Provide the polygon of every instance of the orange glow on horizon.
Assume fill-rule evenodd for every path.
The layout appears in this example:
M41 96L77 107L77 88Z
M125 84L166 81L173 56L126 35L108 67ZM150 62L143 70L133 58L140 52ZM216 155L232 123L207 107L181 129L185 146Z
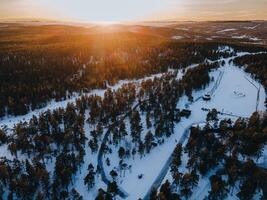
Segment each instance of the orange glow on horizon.
M25 18L32 19L53 19L65 21L96 22L104 25L112 23L151 20L151 21L164 20L179 20L183 21L188 20L196 21L215 20L267 20L267 0L254 0L253 2L250 0L227 0L216 2L208 0L144 0L111 0L109 1L103 0L39 0L0 0L0 19L8 19L12 18L21 19Z

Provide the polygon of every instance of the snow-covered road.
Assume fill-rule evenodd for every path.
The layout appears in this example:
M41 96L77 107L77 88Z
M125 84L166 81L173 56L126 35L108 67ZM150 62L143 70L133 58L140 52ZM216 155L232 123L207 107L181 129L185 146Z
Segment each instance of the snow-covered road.
M173 151L172 153L167 160L160 172L156 179L153 183L144 197L143 200L149 200L150 198L150 194L152 190L153 189L157 189L161 186L163 181L169 170L169 168L172 162L173 158ZM179 145L179 143L183 145L186 141L188 138L190 132L189 131L191 127L195 124L201 123L205 123L203 120L202 122L194 123L193 123L186 127L181 137L178 142Z
M197 106L196 103L199 104L198 106L204 105L210 108L216 108L219 110L224 110L223 114L233 119L237 119L239 117L249 117L255 110L255 104L257 108L259 105L259 110L264 110L264 102L265 96L264 91L255 90L254 86L249 83L245 78L247 74L231 64L229 59L226 59L227 63L224 70L226 77L222 77L221 72L218 76L217 80L211 90L213 95L211 102L207 102L199 101L200 97L196 98L197 100L190 104L191 108ZM172 156L170 156L165 163L162 169L156 179L153 183L144 197L145 200L149 200L149 195L153 187L154 188L159 188L168 172L171 161ZM226 107L227 100L222 96L228 93L231 89L230 88L234 89L235 87L244 89L247 95L242 98L236 98L230 94L231 99L232 97L234 101L229 101ZM205 184L198 190L196 190L194 194L199 194L197 195L192 195L195 197L199 197L200 193L204 198L207 193L209 186L209 181L205 181ZM192 124L194 124L191 118L191 123L184 131L180 138L179 142L185 142L188 135L188 131ZM266 168L265 162L262 164L256 164L261 167ZM229 89L229 91L221 92L219 92L223 89ZM236 113L236 114L229 112L230 110ZM244 103L240 103L240 102L244 100ZM218 102L225 101L218 104ZM204 104L211 104L209 106ZM233 109L229 109L230 106ZM189 199L195 199L194 197ZM253 80L255 83L257 81ZM230 104L233 103L233 106ZM229 78L232 77L232 79ZM219 84L222 83L222 85Z
M200 97L214 88L215 83L210 84L206 89L194 92L193 96L196 101L191 104L188 104L188 100L185 96L179 101L177 107L182 109L185 105L189 105L189 109L192 110L192 114L189 119L184 119L175 126L175 134L168 139L165 144L154 150L146 157L141 160L135 160L129 164L133 164L133 170L132 174L128 174L123 181L122 186L130 195L128 199L133 200L147 196L148 192L152 188L154 183L158 183L164 176L166 168L168 169L169 159L171 154L177 143L175 140L179 141L187 127L196 122L205 121L207 113L202 111L201 108L205 107L209 109L215 108L224 114L219 117L223 118L228 117L235 121L237 118L242 117L247 118L254 112L257 99L257 92L255 89L244 77L249 75L240 68L235 66L231 61L234 58L225 58L225 66L211 72L211 76L215 77L215 79L219 78L220 71L224 71L223 75L220 79L220 84L217 84L213 95L211 101L207 102L203 101ZM265 96L265 92L261 89L259 96L259 110L264 110L265 108L264 104ZM145 174L145 178L141 181L135 180L136 173L141 173ZM242 97L235 95L234 91L239 91L245 93L246 95ZM239 53L238 56L244 55L249 53ZM169 172L163 180L169 177ZM258 81L253 80L258 84Z
M173 150L178 142L186 142L189 127L196 122L201 122L206 120L206 113L200 109L204 107L210 109L214 108L224 113L234 120L239 116L248 117L255 111L255 106L258 98L258 110L265 110L264 100L266 96L264 90L260 90L258 94L253 85L247 81L245 77L249 75L239 68L235 66L230 61L236 57L236 56L219 60L219 61L225 61L225 66L221 67L217 70L214 70L209 74L214 77L216 81L212 83L203 90L194 91L193 96L195 101L189 104L186 96L183 96L178 103L177 108L184 108L187 104L192 111L192 115L188 119L184 119L179 123L175 125L175 133L169 138L165 140L165 143L153 149L151 153L143 158L128 161L132 166L132 173L128 173L123 179L123 182L119 183L120 191L127 191L123 194L127 194L130 196L124 195L130 200L135 200L139 198L146 197L149 192L155 184L158 188L163 181L169 176L169 165L171 161L171 157ZM78 94L65 101L59 102L52 101L43 109L33 111L26 115L15 117L7 117L0 120L0 128L6 125L9 128L13 128L14 124L23 121L27 121L34 115L38 116L41 113L49 109L52 110L60 107L65 108L68 103L73 103L81 96ZM88 150L86 157L85 171L88 164L91 162L95 165L102 166L101 179L97 180L97 188L104 188L110 178L105 173L102 158L101 147L96 157ZM139 84L144 80L162 76L162 74L158 74L142 79L121 81L110 89L116 90L126 83L134 83ZM81 187L84 179L80 178L75 185L83 188L78 192L85 197L93 199L96 194L89 194L85 187ZM211 102L206 102L201 99L202 95L213 90ZM95 94L100 96L104 95L105 90L95 90L84 95L90 95ZM4 147L0 149L0 157L9 154ZM208 189L197 188L195 192L199 193L207 192ZM141 181L136 178L139 173L146 174ZM240 96L236 95L235 90L246 95ZM177 79L181 78L184 74L179 71ZM101 144L105 144L105 139L108 135L108 130ZM247 55L250 53L237 53L238 56ZM252 80L254 83L259 84L256 80ZM114 157L114 163L118 159ZM84 129L89 133L91 130ZM198 65L193 65L189 67L194 67Z
M167 160L164 165L156 179L144 197L143 200L149 200L150 198L150 194L152 190L153 189L157 189L161 186L164 179L168 172L173 159L173 151L172 153ZM178 142L179 143L183 145L188 138L190 128L195 124L205 123L205 121L201 121L199 122L193 122L184 129L183 133L180 138ZM212 88L208 93L211 95L213 95L220 84L223 76L224 75L224 71L220 71L218 76ZM194 103L202 99L202 96L196 98L193 103ZM189 106L189 104L186 105Z

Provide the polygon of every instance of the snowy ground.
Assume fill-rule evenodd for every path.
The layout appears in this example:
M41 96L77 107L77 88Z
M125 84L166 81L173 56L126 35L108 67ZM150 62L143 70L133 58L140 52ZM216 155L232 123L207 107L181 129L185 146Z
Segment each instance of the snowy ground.
M54 110L58 108L66 108L68 103L75 103L76 99L78 99L82 94L74 94L71 98L61 101L57 101L57 102L53 100L47 104L44 108L34 110L25 115L17 116L16 117L12 116L8 116L1 118L0 119L0 128L3 128L4 126L8 128L13 128L14 125L22 121L29 121L34 115L37 116L42 113L50 109L50 110ZM136 83L134 84L138 85L144 80L153 79L156 77L160 77L165 73L159 73L144 78L133 80L122 80L113 86L107 86L112 90L116 90L120 88L125 84L132 83ZM93 95L97 95L103 97L106 90L107 89L97 89L87 93L83 93L84 96L85 95L89 95L87 96Z
M237 29L231 28L229 29L224 29L216 32L218 33L222 33L234 31Z
M183 36L173 36L170 38L177 40L183 39Z
M235 35L231 37L234 39L247 39L253 41L260 41L262 40L257 37L254 37L245 35L241 35L239 36Z
M224 72L220 84L212 96L211 101L205 102L201 99L189 105L187 96L183 96L178 103L177 108L184 108L187 103L192 111L192 115L187 119L183 118L180 123L175 125L175 133L169 138L165 139L165 143L153 149L151 153L142 158L137 153L134 160L131 158L127 160L127 164L132 165L131 171L127 170L124 177L118 177L118 184L129 194L128 200L135 200L142 197L146 194L163 167L186 128L192 124L205 121L207 113L200 109L204 107L210 109L215 108L219 111L244 117L249 117L255 111L257 91L255 88L246 78L258 85L260 84L251 79L249 74L247 74L241 69L228 62L231 58L226 59L221 59L226 61L226 65L216 70L212 71L210 75L216 80L221 72ZM97 154L93 154L89 148L86 148L85 162L81 169L81 173L76 175L74 187L76 187L78 192L86 199L94 199L97 193L97 188L107 188L99 176L96 180L96 185L89 193L83 182L88 164L92 163L96 168L97 160ZM0 127L5 125L9 128L12 128L14 124L24 120L28 121L31 117L47 110L61 107L65 108L68 102L74 102L80 96L77 94L70 99L60 102L52 102L42 109L34 111L24 116L14 117L6 117L0 121ZM202 199L206 196L209 189L207 186L208 178L204 178L200 180L199 186L195 189L194 194L198 199ZM110 168L105 165L106 174L109 174L110 170L118 166L119 159L117 153L118 147L113 149L113 153L107 156L112 160ZM215 81L202 91L195 91L193 95L195 100L213 89ZM258 110L265 110L264 102L265 98L265 91L261 86ZM134 82L138 85L143 79L129 81L121 81L111 88L115 90L122 86L125 83ZM5 146L1 146L0 151L0 157L3 156L11 157L7 151ZM95 94L102 96L106 90L95 90L86 95ZM86 136L90 139L90 130L93 129L86 124L85 129ZM144 134L148 131L145 125L145 116L141 115L144 130ZM150 79L161 76L163 74L157 74L144 79ZM181 79L183 74L180 70L176 78ZM144 174L143 179L138 179L138 174ZM52 161L48 167L52 169L54 165ZM165 179L171 179L169 172ZM125 124L129 133L129 123ZM188 68L196 67L198 65L192 65ZM238 118L232 116L233 121ZM186 161L186 154L182 159ZM247 53L238 53L239 56ZM225 118L230 116L219 116ZM265 147L265 153L267 154L266 149Z
M220 85L214 94L211 101L207 102L199 101L193 104L190 108L193 112L189 120L197 122L198 121L205 120L206 113L201 112L200 108L203 107L211 109L215 108L220 111L231 113L245 117L249 117L255 110L257 92L254 86L250 83L244 77L249 75L242 70L230 64L223 67L224 71L224 75ZM198 185L193 192L191 199L204 199L208 195L209 187L209 175L201 178ZM260 93L259 110L265 110L264 102L265 98L265 92L262 86ZM258 163L267 165L266 164L267 147L265 146L264 150L263 155L258 161ZM239 91L245 94L245 96L241 97L234 94L234 91ZM227 199L237 199L235 195L229 195ZM170 172L166 175L166 179L172 180ZM180 169L181 171L185 170L185 161ZM183 161L187 160L187 156L183 154ZM229 117L235 121L236 117ZM221 116L221 118L225 118L230 116Z
M84 164L81 166L80 173L75 176L74 186L73 186L79 193L81 195L85 198L83 199L95 199L98 193L98 190L99 188L106 189L106 185L103 183L99 174L96 175L95 182L95 186L91 189L88 191L87 187L84 184L84 178L87 174L88 172L87 168L89 164L93 164L95 170L96 170L97 164L97 153L92 153L91 149L88 147L85 148ZM93 138L92 137L89 132L93 130L93 127L90 127L86 122L84 129L86 136L89 139ZM104 131L106 131L105 128Z
M100 175L97 176L94 188L93 188L88 191L87 187L84 184L84 180L83 180L87 173L87 167L91 162L96 170L97 163L97 153L92 153L90 148L85 148L86 152L84 159L84 163L80 169L75 176L73 188L74 186L80 194L87 199L94 199L98 193L98 189L101 188L106 189L106 185L101 179ZM0 120L0 128L6 127L8 130L12 129L14 125L20 122L29 121L34 115L37 116L42 113L48 110L53 110L59 108L66 108L68 103L75 103L76 99L77 99L82 95L76 94L70 98L66 100L57 102L56 101L52 101L43 108L32 111L25 115L16 117L12 116L7 116L1 119ZM135 83L137 87L139 86L142 81L152 79L156 77L160 77L165 73L155 74L141 79L133 80L122 80L113 86L106 86L113 90L117 90L123 86L123 84L131 83ZM12 160L13 158L10 152L7 148L7 145L2 145L0 148L0 157L5 157ZM55 164L55 159L47 161L46 166L52 178ZM83 94L84 95L97 95L103 97L106 90L93 90L92 92ZM90 131L94 129L87 124L89 123L85 123L84 130L87 137L89 141L91 138ZM183 75L186 71L179 70L177 75L177 79L181 79ZM28 156L18 153L18 158L21 160L25 160ZM196 67L199 64L193 64L188 67L188 69ZM115 161L117 158L117 153L114 157ZM174 71L170 69L169 71ZM88 116L85 117L88 118ZM106 130L103 131L106 132Z
M84 158L84 163L80 169L75 176L74 181L73 187L86 199L95 199L99 188L106 189L106 185L101 179L100 175L97 175L95 182L95 186L88 191L87 187L84 184L84 178L88 172L87 169L88 166L91 162L96 170L97 164L97 153L92 153L90 148L88 146L84 149L86 150ZM22 121L29 121L33 115L37 116L42 113L48 110L53 110L59 108L66 108L68 103L73 103L81 96L78 94L74 94L71 98L64 101L57 102L51 101L45 108L35 110L25 115L16 117L10 116L5 117L0 120L0 128L5 127L9 129L12 129L14 125ZM120 88L125 84L130 83L135 83L137 86L144 80L152 79L156 77L161 77L164 73L160 73L156 74L141 79L133 80L122 80L113 86L109 86L107 87L113 90L116 90ZM0 158L5 157L11 160L14 159L10 152L7 148L7 145L0 145ZM50 171L51 179L53 176L53 172L55 164L55 159L51 159L46 164L46 168ZM89 123L85 123L84 130L89 142L92 137L89 132L94 129L87 124ZM91 92L82 95L98 95L103 97L106 90L94 90ZM25 160L28 156L18 153L18 158L21 160ZM180 72L178 76L183 76ZM85 116L86 120L89 116ZM190 67L196 66L195 64ZM103 132L106 132L105 128Z
M210 74L215 77L215 81L218 76L220 71L224 72L221 82L214 94L211 101L206 102L201 99L195 103L191 104L189 108L192 110L192 114L189 119L182 119L182 121L175 126L175 134L170 137L171 138L166 139L164 144L152 150L150 154L140 159L138 155L134 160L127 160L128 164L132 165L132 172L127 171L126 176L119 180L120 186L126 190L130 195L128 199L133 200L144 197L144 196L160 172L165 163L169 157L185 129L187 127L196 122L201 122L205 121L207 112L202 111L201 108L205 107L210 109L215 108L219 111L243 117L248 117L256 110L256 103L257 91L255 88L245 77L250 77L241 69L235 66L231 63L229 63L230 59L224 59L228 63L224 66ZM200 193L204 195L203 198L207 195L208 188L204 183L209 181L208 177L200 181L199 187L196 189L196 193ZM110 157L112 161L111 166L106 168L106 173L108 174L110 170L117 166L119 161L117 157L117 148ZM194 92L194 97L196 98L208 92L213 88L214 82L213 82L204 90ZM265 93L262 86L260 93L259 110L263 110L266 108L264 107ZM177 106L179 108L184 108L188 101L187 97L184 96L179 102ZM222 118L231 118L236 121L237 117L230 116L219 116ZM138 174L144 174L143 180L138 179ZM234 94L237 92L246 95L241 97L240 95ZM143 115L142 118L143 124L145 124L145 118ZM203 189L200 185L206 186ZM255 84L259 84L253 80L252 80ZM146 128L143 133L146 133Z

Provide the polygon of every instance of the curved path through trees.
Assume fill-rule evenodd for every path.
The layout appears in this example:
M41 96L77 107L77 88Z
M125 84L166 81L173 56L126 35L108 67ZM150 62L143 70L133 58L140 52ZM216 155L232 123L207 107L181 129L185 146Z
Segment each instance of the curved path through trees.
M149 189L149 191L148 191L143 199L144 200L149 200L150 198L150 194L153 189L157 189L161 186L162 182L167 174L173 158L173 151L172 153L167 160L160 172L156 179L153 183L151 187ZM193 125L198 124L198 123L193 123L186 127L181 137L178 142L178 143L182 144L187 140L189 135L190 129ZM199 123L204 123L202 122L204 121L200 122Z
M172 153L167 160L160 172L156 179L153 183L149 190L144 197L143 200L149 200L150 194L153 189L157 189L161 186L162 182L167 174L173 157L173 151ZM188 137L190 128L194 125L197 124L202 123L206 123L203 121L199 121L201 122L194 122L190 124L190 125L186 127L178 143L183 144L186 140ZM212 88L209 92L210 95L214 95L214 94L216 90L219 86L221 82L222 78L224 74L224 71L220 71L220 72ZM197 98L191 103L192 104L202 99L202 96L201 96Z
M103 164L103 156L106 146L107 141L110 134L111 127L112 127L116 126L119 122L124 120L130 113L132 111L129 111L119 119L110 125L109 126L103 138L100 148L98 152L97 160L98 164L98 169L100 170L100 174L103 182L107 185L112 181L110 180L109 180L105 172ZM120 187L118 187L118 195L122 198L124 199L128 197L130 195ZM131 109L134 110L140 105L138 103Z
M121 119L117 121L110 125L110 126L106 132L103 139L99 150L97 159L98 163L98 166L100 170L102 180L105 184L109 184L110 180L108 179L104 169L103 162L103 153L106 147L106 143L108 139L108 137L110 133L110 127L114 126L115 125L121 120L123 120L129 115L130 111L128 111ZM167 174L169 169L169 167L172 161L172 159L173 151L172 153L169 157L161 170L159 174L151 186L143 199L144 200L149 200L150 194L153 188L157 189L161 186L162 182ZM220 71L219 75L212 88L209 92L210 95L214 95L215 92L219 86L221 82L222 78L224 74L224 71ZM179 143L183 144L186 140L188 137L190 128L195 124L203 123L203 121L197 123L195 122L190 124L184 131L179 141ZM121 198L125 199L130 195L120 187L118 188L119 190L118 194ZM222 60L229 62L230 62L231 59L241 56L239 55L231 57ZM196 98L191 104L192 104L202 99L202 95L201 97ZM131 109L133 110L137 108L138 104ZM224 114L228 115L229 114L223 113Z
M103 162L103 154L105 150L107 141L110 133L110 129L111 127L116 125L119 121L123 120L130 114L130 110L119 120L118 120L109 126L103 138L98 154L97 158L98 166L102 180L107 186L109 184L111 180L109 180L105 172ZM172 153L167 160L160 172L158 176L143 199L145 200L149 200L149 196L152 189L154 188L158 189L166 175L169 169L169 167L172 161ZM193 123L185 129L179 141L179 143L183 144L187 138L189 133L189 130L192 125L197 123ZM221 81L222 77L224 73L222 72L221 71L213 87L210 92L212 95L218 87ZM119 187L118 195L122 198L124 199L128 197L129 195L123 188ZM201 97L196 98L192 103L196 102L202 99L202 95ZM138 107L138 104L137 104L131 109L134 110Z

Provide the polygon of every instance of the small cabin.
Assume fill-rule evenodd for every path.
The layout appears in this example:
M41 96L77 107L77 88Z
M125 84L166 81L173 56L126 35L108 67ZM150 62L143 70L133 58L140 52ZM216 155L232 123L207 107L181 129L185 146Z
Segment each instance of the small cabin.
M207 112L211 110L207 108L201 108L202 111L207 111Z
M202 99L206 101L212 100L211 99L211 95L210 94L206 94L202 96Z
M180 116L183 117L187 117L188 118L191 114L191 110L187 109L183 109L180 113Z

